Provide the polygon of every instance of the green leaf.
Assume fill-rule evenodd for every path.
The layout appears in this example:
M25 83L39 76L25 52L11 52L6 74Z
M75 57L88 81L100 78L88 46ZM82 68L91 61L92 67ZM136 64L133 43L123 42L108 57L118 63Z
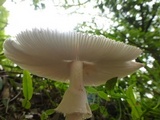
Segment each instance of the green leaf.
M42 119L40 120L47 120L48 119L48 115L43 111L40 118Z
M23 99L22 104L23 107L27 109L29 109L31 106L31 104L29 100L25 99Z
M42 112L41 116L41 120L48 120L48 116L54 113L56 111L53 109L49 109L47 110Z
M142 114L142 111L141 106L136 99L134 95L133 88L134 85L130 85L132 86L129 86L126 92L127 100L127 101L131 107L132 111L131 113L132 117L133 118L140 119Z
M49 109L44 112L48 115L54 114L53 113L56 111L54 109Z
M32 80L29 72L25 70L23 72L23 94L26 100L30 100L32 97L33 93Z
M113 78L107 81L105 85L106 89L110 91L113 90L117 82L117 77L116 77L114 78Z
M99 104L91 104L90 107L92 111L94 111L98 109L99 108Z
M87 90L88 93L97 93L98 91L93 87L88 87Z
M39 2L39 0L33 0L33 4L38 4Z
M0 6L2 6L5 2L7 0L0 0Z
M99 91L92 87L88 87L87 90L88 93L92 93L96 94L101 98L105 100L109 100L108 95L103 91Z
M107 117L108 115L108 113L106 107L102 106L98 107L100 108L100 112L103 116Z
M160 105L160 98L159 98L156 105L153 109L155 109L159 107Z
M98 91L98 96L103 99L105 100L109 100L108 96L105 92L101 91Z

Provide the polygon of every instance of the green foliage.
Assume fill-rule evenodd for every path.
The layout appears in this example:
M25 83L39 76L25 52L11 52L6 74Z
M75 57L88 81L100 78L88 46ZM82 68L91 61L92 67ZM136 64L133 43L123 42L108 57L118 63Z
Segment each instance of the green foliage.
M107 81L105 85L106 89L106 90L110 91L113 90L117 82L118 78L112 78L112 79Z
M2 4L5 3L6 0L1 0L0 2L0 6L4 5Z
M6 27L7 23L7 19L9 14L8 13L8 12L5 7L2 6L5 1L6 0L2 0L0 3L0 58L1 58L2 50L3 41L8 37L5 35L4 28ZM0 60L1 62L1 59Z
M54 109L49 109L47 110L42 112L41 116L41 120L48 120L48 116L53 114L55 111Z
M25 99L30 100L32 97L33 93L32 80L29 72L25 70L23 72L23 94L25 98Z
M25 99L23 99L22 102L22 106L27 109L29 109L31 106L31 104L29 100Z
M141 118L142 112L141 105L139 103L136 99L134 95L133 86L134 86L136 85L132 85L130 86L129 86L126 92L126 95L127 99L126 99L132 110L131 114L132 116L132 118L137 119L141 119L139 118L143 119Z
M25 70L23 72L23 80L22 85L24 86L22 86L24 98L22 102L22 106L27 109L29 109L31 106L31 104L29 100L32 98L33 92L32 80L29 72Z
M45 7L45 3L44 5L43 0L32 0L33 2L33 3L35 10L40 9L44 9Z
M92 87L88 87L87 90L87 92L91 94L95 94L102 99L107 100L109 100L108 96L104 91L98 90L97 89Z

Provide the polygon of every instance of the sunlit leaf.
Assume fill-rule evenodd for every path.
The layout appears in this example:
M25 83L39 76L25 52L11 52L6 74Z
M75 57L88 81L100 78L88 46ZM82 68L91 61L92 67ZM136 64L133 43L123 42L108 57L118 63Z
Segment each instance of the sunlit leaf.
M23 94L25 98L25 99L30 100L32 98L33 92L32 80L29 72L25 70L23 72Z
M96 89L92 87L88 87L87 90L88 93L97 93L97 90Z
M129 86L126 92L127 100L127 101L131 107L132 111L131 113L133 118L140 119L141 115L142 115L142 111L141 106L136 99L134 95L133 88L134 85L130 85L132 86Z
M98 96L101 98L105 100L109 100L109 99L106 93L102 91L98 91Z
M3 5L6 0L0 0L0 6Z

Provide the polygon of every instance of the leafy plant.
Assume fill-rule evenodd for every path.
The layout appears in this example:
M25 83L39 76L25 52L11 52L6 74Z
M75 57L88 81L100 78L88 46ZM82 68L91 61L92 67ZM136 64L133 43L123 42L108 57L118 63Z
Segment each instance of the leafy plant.
M32 80L29 72L25 70L23 72L23 83L22 81L23 88L22 86L24 98L22 102L22 106L27 109L29 109L31 106L31 104L29 100L32 98L33 92Z

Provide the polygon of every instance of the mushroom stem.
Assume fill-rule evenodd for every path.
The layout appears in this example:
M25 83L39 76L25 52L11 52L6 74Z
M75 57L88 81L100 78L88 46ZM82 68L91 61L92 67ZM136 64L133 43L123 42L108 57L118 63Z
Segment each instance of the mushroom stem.
M74 114L68 114L66 115L66 119L64 120L83 120L82 116L83 118L82 114L76 113L72 113Z
M73 91L80 91L85 92L85 90L83 80L83 62L79 61L73 61L71 65L70 76L70 88L73 89L75 90Z
M83 62L79 61L74 61L71 63L70 76L70 83L69 87L66 91L61 102L57 108L56 107L56 111L64 113L66 116L66 120L83 120L83 119L91 117L92 114L88 103L87 96L84 86L83 79Z

